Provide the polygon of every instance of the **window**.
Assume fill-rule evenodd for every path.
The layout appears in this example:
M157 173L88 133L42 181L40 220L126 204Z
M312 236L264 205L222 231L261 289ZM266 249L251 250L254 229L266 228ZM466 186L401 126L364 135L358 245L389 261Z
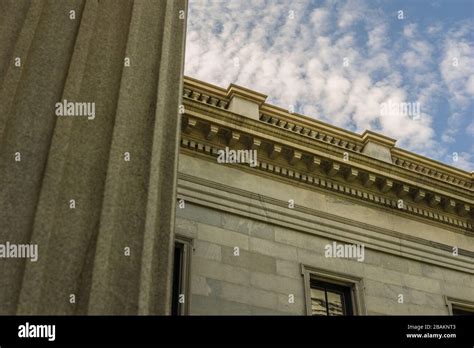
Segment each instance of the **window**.
M347 315L352 315L352 304L350 287L342 286L324 282L314 279L310 279L311 305L312 315L340 316Z
M471 308L470 310L465 308L459 307L457 307L453 306L452 311L453 311L453 315L474 315L474 309Z
M173 271L172 294L172 298L171 315L185 315L189 313L189 284L190 264L191 244L191 240L186 238L176 236L175 241Z
M302 274L304 278L305 288L306 309L307 315L334 316L357 315L361 315L365 314L365 308L363 300L363 288L362 279L334 272L318 269L301 264L302 270Z
M474 315L474 302L458 299L453 298L445 296L446 306L447 304L448 310L450 315Z

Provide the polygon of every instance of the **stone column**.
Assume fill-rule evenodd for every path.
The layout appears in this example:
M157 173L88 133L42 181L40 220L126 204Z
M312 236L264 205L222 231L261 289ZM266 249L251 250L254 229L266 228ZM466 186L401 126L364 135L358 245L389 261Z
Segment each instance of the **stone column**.
M37 262L21 259L0 259L0 314L168 314L170 310L170 292L179 129L178 109L181 99L186 21L186 0L50 0L1 0L0 5L0 168L0 243L37 244L40 254ZM95 116L57 116L55 104L63 101L89 103L95 107Z

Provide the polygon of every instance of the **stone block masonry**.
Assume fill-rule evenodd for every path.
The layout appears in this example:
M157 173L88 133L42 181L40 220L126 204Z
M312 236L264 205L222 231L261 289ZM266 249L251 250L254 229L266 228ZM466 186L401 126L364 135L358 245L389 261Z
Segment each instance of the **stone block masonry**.
M262 222L188 202L185 209L179 209L177 213L177 223L180 227L177 233L193 236L193 248L191 274L190 315L219 315L223 314L240 315L306 315L305 292L301 264L359 278L363 281L364 312L368 314L411 315L448 315L444 295L470 299L474 289L470 276L448 269L370 249L365 250L366 257L362 262L348 258L326 258L324 251L329 239ZM271 231L274 238L266 239L270 234L259 235L257 230ZM220 219L210 219L208 224L202 222L205 216L213 217L220 216ZM197 213L198 233L191 213ZM239 253L235 252L237 245Z

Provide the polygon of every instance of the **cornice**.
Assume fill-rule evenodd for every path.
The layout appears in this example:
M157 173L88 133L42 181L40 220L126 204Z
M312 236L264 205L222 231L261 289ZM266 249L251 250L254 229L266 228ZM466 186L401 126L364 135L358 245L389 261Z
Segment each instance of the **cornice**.
M365 155L352 156L351 161L343 162L341 152L333 153L335 149L327 144L319 144L307 140L304 145L300 137L293 135L294 139L271 126L222 110L217 110L208 106L204 107L200 104L187 105L185 101L186 113L183 117L182 146L212 156L217 156L217 151L227 146L246 148L257 148L259 165L253 171L263 171L268 175L282 176L294 181L302 182L325 189L375 204L420 217L466 230L472 232L472 223L469 216L473 202L468 194L461 195L458 188L445 185L442 190L438 187L410 180L397 174L396 171L407 172L388 163L377 163L371 166L358 163L357 159L366 160ZM398 199L404 200L403 209L398 208Z
M264 103L267 97L266 95L262 94L240 86L234 84L230 84L229 88L227 90L227 95L226 95L229 100L233 98L234 96L238 96L240 97L248 100L254 102L260 106Z
M219 110L197 103L190 104L185 100L187 115L183 120L184 132L189 132L191 128L188 119L202 132L209 132L208 137L212 135L211 130L229 136L232 132L242 134L242 141L249 143L254 138L258 141L262 141L266 152L272 145L280 147L286 151L298 151L302 153L305 161L311 160L311 157L323 158L325 162L333 162L340 165L344 171L349 168L358 170L361 176L368 174L378 177L402 183L435 194L432 204L437 202L437 195L446 196L472 204L472 195L467 191L452 185L438 182L431 178L427 178L385 162L378 161L362 154L351 152L350 161L343 162L344 154L347 152L324 141L316 141L312 138L290 133L286 133L278 127L266 124L223 110Z
M342 181L331 178L329 172L335 168L329 164L328 172L322 171L316 171L310 172L293 167L289 164L285 166L268 158L262 159L260 155L257 167L253 168L243 164L231 164L241 170L287 182L305 186L309 189L314 189L356 200L361 204L367 204L391 211L393 213L430 221L435 224L453 228L453 231L461 233L474 233L473 224L468 217L464 217L438 209L431 207L427 204L423 204L405 199L402 208L398 203L398 197L393 194L389 194L386 188L387 184L392 187L393 183L388 183L375 176L366 179L373 181L372 188L354 184L350 176L355 173L351 170L345 175L346 180ZM181 141L181 148L184 153L197 154L211 161L215 161L219 151L223 147L192 136L183 135Z
M420 174L434 178L438 180L452 184L474 192L473 177L474 179L473 173L469 173L433 160L415 154L399 148L394 148L392 151L392 163L409 171L420 173Z
M209 87L209 85L204 86L201 88L196 88L194 81L189 81L187 78L183 92L183 97L188 99L222 109L227 109L229 102L225 92L223 95L220 90Z
M364 143L361 139L349 136L343 132L336 129L332 129L329 127L312 127L304 122L273 115L267 112L262 112L260 115L260 121L279 128L287 132L289 132L330 144L335 147L349 151L352 151L357 153L361 153Z
M362 135L362 140L365 144L369 142L369 141L380 144L380 145L385 146L391 149L395 146L396 140L378 133L369 130L365 130L363 134Z
M198 91L202 93L206 93L206 92L214 95L217 97L221 98L225 98L227 94L227 90L218 86L209 83L196 79L186 76L184 76L184 84L185 88L187 87L192 90Z
M366 131L361 135L333 126L324 123L302 115L290 113L286 110L263 102L267 96L260 93L232 84L227 90L189 77L184 77L185 84L183 96L185 101L192 101L226 111L233 93L238 90L247 100L252 100L258 104L260 109L260 121L278 128L286 132L327 144L331 147L341 149L350 153L360 154L369 139L390 149L392 157L392 164L406 172L405 176L409 177L411 173L438 181L437 182L461 188L471 194L474 193L473 174L465 171L442 164L438 162L395 147L395 140L380 134L370 131ZM369 162L376 166L383 166L382 161L378 161L371 158Z

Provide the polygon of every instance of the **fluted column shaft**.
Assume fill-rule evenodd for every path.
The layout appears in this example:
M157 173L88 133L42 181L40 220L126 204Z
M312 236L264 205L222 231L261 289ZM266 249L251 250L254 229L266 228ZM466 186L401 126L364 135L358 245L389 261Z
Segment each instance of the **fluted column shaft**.
M26 259L0 259L0 314L168 314L169 310L179 128L178 110L181 98L186 20L186 0L71 0L65 1L31 0L7 0L0 2L0 158L0 243L38 244L39 256L37 263ZM63 101L95 103L95 117L56 116L55 104ZM19 57L22 65L15 65Z

